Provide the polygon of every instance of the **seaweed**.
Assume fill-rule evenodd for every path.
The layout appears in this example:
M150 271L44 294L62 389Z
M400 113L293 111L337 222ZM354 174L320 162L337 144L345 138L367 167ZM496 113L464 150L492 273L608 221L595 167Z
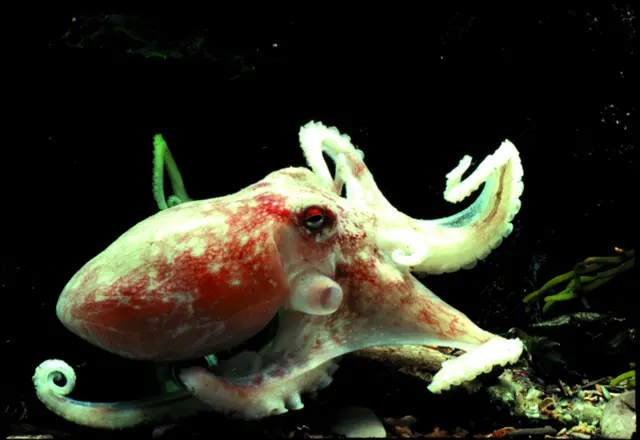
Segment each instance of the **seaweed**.
M529 294L523 299L523 303L527 304L526 311L530 311L535 299L547 294L543 299L545 303L542 310L545 314L555 303L578 298L586 309L590 308L586 295L612 280L619 275L632 269L635 263L635 250L626 251L616 247L615 252L619 255L604 257L590 257L576 264L573 270L555 277L550 280L539 289ZM556 285L569 281L563 290L555 294L548 294Z
M158 206L159 210L164 210L177 205L191 200L185 189L181 174L164 138L161 134L154 135L154 152L153 169L152 188L154 198ZM175 193L166 199L164 188L164 174L165 166L174 192Z
M621 383L624 382L627 389L635 388L635 363L630 363L630 365L633 369L619 375L611 380L609 386L613 387L617 386Z

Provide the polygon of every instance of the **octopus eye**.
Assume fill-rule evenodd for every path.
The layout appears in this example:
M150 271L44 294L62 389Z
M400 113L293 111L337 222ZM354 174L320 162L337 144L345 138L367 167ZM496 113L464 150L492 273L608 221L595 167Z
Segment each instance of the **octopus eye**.
M321 228L325 225L327 219L325 210L319 207L310 207L305 210L303 214L303 218L305 226L311 230L317 230Z

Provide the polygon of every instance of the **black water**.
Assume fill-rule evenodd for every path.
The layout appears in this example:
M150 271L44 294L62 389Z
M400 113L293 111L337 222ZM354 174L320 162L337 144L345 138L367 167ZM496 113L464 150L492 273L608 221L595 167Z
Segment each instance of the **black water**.
M133 225L157 211L151 193L152 135L164 133L193 198L217 197L241 189L280 167L305 165L297 141L298 127L312 119L336 126L361 148L381 190L398 209L417 218L439 218L458 211L442 199L446 174L465 153L481 159L507 137L519 148L523 160L525 191L513 234L483 263L472 271L425 279L425 285L487 329L498 333L542 319L538 309L526 314L520 300L523 296L590 255L612 255L614 247L634 247L636 185L637 102L631 95L638 81L635 10L622 4L604 4L597 8L569 9L554 7L517 10L450 9L394 12L376 16L319 12L323 18L258 20L235 17L211 18L201 15L106 19L96 14L71 22L71 15L17 23L7 70L17 77L5 83L2 167L3 187L0 292L3 301L4 417L7 424L73 432L74 428L47 411L34 396L30 375L41 360L56 357L75 365L87 362L83 397L109 399L134 397L154 381L146 377L148 366L112 357L86 344L64 329L55 316L56 298L75 271ZM326 396L359 396L382 413L401 418L400 408L436 426L452 422L451 413L418 403L414 388L397 380L397 397L389 401L386 382L359 384L360 367L345 367ZM593 294L592 309L630 317L634 299L629 276ZM592 364L614 376L624 364L595 351L575 360L587 375ZM571 302L553 312L559 314L583 310L579 304ZM576 334L575 344L588 347L590 335ZM154 39L164 57L154 56L147 44ZM303 413L297 414L290 424L305 423ZM506 420L496 415L495 428ZM466 415L458 424L469 425Z

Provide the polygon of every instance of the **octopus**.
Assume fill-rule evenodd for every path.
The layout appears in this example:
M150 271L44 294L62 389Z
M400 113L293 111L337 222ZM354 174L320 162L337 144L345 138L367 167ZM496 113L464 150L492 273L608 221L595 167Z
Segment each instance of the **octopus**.
M520 209L523 169L517 148L507 139L463 180L473 158L466 155L446 177L445 200L456 204L484 186L479 196L471 205L452 216L433 220L415 219L397 210L381 193L359 150L347 135L313 120L300 128L299 139L308 167L286 167L233 194L205 200L189 200L164 209L132 227L77 272L66 285L57 302L56 313L63 325L82 339L113 354L132 359L172 363L208 357L242 344L277 318L276 336L255 351L245 350L217 363L176 367L175 376L180 389L139 400L105 403L78 401L69 396L77 383L73 367L56 358L39 364L33 377L37 396L49 410L76 424L113 430L180 419L203 411L214 411L245 420L256 420L303 408L302 396L330 386L340 356L366 347L392 345L424 345L458 348L465 353L443 363L427 389L438 394L493 369L518 361L524 347L521 341L486 332L431 291L415 277L470 269L490 254L513 230L512 220ZM332 172L324 155L336 164Z

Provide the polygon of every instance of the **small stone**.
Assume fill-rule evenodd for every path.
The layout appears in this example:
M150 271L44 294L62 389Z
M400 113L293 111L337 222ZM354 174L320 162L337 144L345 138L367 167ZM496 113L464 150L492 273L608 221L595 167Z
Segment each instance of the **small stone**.
M601 433L605 438L631 439L632 435L636 430L635 390L621 394L611 399L605 406L601 420Z
M337 434L343 435L349 438L386 438L387 434L382 422L369 408L355 406L344 408L338 412L334 421L331 426L331 432Z

